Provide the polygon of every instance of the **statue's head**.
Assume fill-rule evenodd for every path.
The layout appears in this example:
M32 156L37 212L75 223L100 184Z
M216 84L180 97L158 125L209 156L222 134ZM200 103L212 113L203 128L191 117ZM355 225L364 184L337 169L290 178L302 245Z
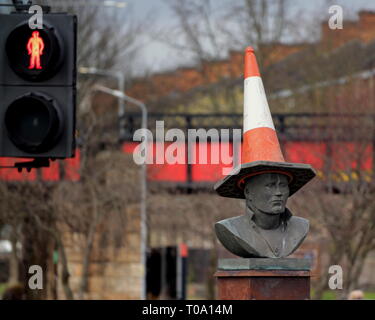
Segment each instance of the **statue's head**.
M267 214L280 214L284 212L289 194L288 178L286 175L277 173L264 173L253 176L245 183L244 193L247 203L251 210L255 208L260 211Z

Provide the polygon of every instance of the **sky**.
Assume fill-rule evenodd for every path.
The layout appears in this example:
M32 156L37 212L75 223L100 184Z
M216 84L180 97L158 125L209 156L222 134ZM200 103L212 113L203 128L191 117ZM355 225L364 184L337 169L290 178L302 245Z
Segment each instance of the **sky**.
M181 59L179 53L165 45L147 37L144 42L138 63L139 72L148 71L156 72L174 68L179 65L190 64L183 56ZM356 12L363 9L375 11L375 0L338 0L334 1L324 0L316 0L312 1L300 0L288 0L292 3L292 8L306 16L316 17L327 20L329 7L336 4L343 6L344 18L344 29L345 27L345 19L349 20L356 19ZM148 14L152 16L156 27L169 27L173 25L174 17L165 0L127 0L128 5L134 9L135 18L142 19ZM214 0L213 3L218 5L241 0Z
M183 55L170 47L155 40L150 34L154 29L165 29L172 28L176 20L172 12L168 7L167 2L172 0L113 0L119 2L126 2L127 6L120 9L111 9L114 10L119 10L125 13L131 12L133 19L139 23L143 23L146 34L139 35L141 46L136 64L137 73L142 74L146 72L157 72L175 68L182 65L188 65L192 64L187 55ZM344 29L345 27L345 19L350 20L357 18L355 13L362 9L375 10L375 0L316 0L312 1L300 0L288 0L292 4L291 9L295 11L296 15L301 17L301 24L313 16L318 20L327 20L329 6L336 4L341 5L344 10ZM242 2L242 0L211 0L211 3L218 7L229 3ZM110 2L109 0L77 0L75 1L97 2L101 3ZM0 3L7 3L12 2L9 0L0 0ZM317 33L320 30L319 25L319 21L317 21Z

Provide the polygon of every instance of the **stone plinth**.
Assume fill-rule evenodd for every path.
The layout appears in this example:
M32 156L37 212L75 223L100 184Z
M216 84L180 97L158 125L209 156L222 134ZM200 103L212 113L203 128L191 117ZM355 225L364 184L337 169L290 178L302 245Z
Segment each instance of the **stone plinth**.
M310 272L311 264L310 260L304 259L275 259L251 258L247 259L241 258L236 259L223 259L219 260L218 271L214 274L217 279L218 293L218 299L223 300L299 300L310 299Z

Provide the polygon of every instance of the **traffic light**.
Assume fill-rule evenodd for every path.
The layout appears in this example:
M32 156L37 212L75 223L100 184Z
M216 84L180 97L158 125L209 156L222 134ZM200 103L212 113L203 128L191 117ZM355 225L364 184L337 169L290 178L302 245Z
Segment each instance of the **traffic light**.
M69 158L74 156L75 146L76 73L76 45L77 23L76 16L64 13L48 13L43 15L43 29L30 29L29 24L30 14L24 13L0 14L0 157L45 158Z

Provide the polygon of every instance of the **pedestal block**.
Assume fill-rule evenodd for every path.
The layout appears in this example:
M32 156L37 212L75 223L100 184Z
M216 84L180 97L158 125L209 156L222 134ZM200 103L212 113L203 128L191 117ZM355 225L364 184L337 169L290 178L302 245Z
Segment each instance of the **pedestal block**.
M299 300L310 299L310 274L311 264L310 260L304 259L268 259L258 258L250 259L238 258L236 259L220 259L215 277L217 278L218 296L218 300Z

